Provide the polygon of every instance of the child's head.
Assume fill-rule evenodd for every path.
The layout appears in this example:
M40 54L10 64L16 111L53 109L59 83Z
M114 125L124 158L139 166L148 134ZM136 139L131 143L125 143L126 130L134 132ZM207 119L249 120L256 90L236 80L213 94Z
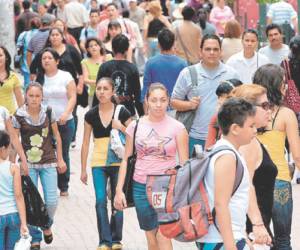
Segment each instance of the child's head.
M243 84L240 80L236 79L229 79L231 80L222 81L219 86L218 86L216 90L216 94L218 97L218 104L220 104L221 105L228 97L230 93L234 88Z
M218 113L218 123L221 129L224 136L233 136L237 138L239 145L244 145L249 144L254 137L256 133L255 120L256 107L250 103L243 99L239 98L230 98L224 102L220 109Z
M3 131L4 130L0 130L0 158L4 160L5 159L7 158L9 154L9 150L8 150L10 143L10 138L7 132Z

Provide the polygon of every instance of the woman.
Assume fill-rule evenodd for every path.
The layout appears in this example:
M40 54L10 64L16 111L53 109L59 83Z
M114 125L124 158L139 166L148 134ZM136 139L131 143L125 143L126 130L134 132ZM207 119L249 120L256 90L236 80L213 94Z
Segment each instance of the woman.
M166 28L171 29L172 27L170 23L167 18L162 13L162 9L161 5L159 1L156 0L154 1L149 2L148 7L149 15L145 17L144 22L144 37L145 45L145 49L147 52L149 58L158 54L159 53L158 42L157 36L159 31L166 27Z
M247 222L247 233L254 232L265 228L270 236L273 235L270 229L270 224L272 216L273 199L273 195L275 180L277 173L277 169L265 147L256 137L249 144L241 147L240 150L246 161L250 177L255 191L257 203L260 214L253 220ZM256 106L255 124L259 132L266 127L271 117L271 106L267 97L267 91L264 87L254 84L250 85L245 85L237 87L232 91L232 96L242 98ZM252 210L253 212L253 205Z
M267 96L272 106L271 113L271 120L266 127L264 132L258 134L258 139L266 148L278 170L278 174L275 181L273 210L272 218L274 233L274 241L275 249L291 249L291 237L290 239L293 207L291 180L288 163L285 157L285 144L286 138L296 166L300 169L300 151L298 125L297 119L295 113L291 110L283 105L283 100L287 87L284 80L284 72L281 67L273 64L268 64L259 68L255 73L253 81L267 89Z
M154 83L149 86L146 98L148 110L148 114L140 119L138 125L135 121L130 124L126 130L126 135L125 156L120 166L119 175L114 204L118 210L126 209L126 200L122 190L125 178L127 159L133 152L133 145L135 145L137 154L137 160L135 166L133 190L134 201L140 228L145 231L149 250L162 249L166 250L173 248L170 240L166 238L159 232L158 227L157 215L155 211L149 203L147 199L146 190L146 176L152 174L162 174L169 168L176 165L176 152L178 152L179 159L179 163L183 164L188 158L188 135L186 130L181 123L167 115L167 110L169 103L169 98L166 87L159 83ZM136 140L133 142L133 135L135 127L137 125Z
M58 174L58 186L61 196L68 196L68 191L70 175L70 169L69 148L74 132L75 126L72 112L76 103L76 86L74 80L69 72L58 69L59 60L61 58L55 50L51 48L46 48L41 53L41 59L42 67L44 72L43 97L44 104L51 107L56 115L56 120L58 124L58 128L62 141L62 148L63 158L67 166L67 172Z
M239 52L243 49L241 37L241 25L235 20L231 20L226 23L224 34L224 38L222 41L222 59L225 64L229 58L234 54L238 53Z
M28 234L28 229L26 223L26 212L21 182L20 169L17 165L7 160L9 154L9 150L10 140L9 135L4 131L0 129L0 226L1 230L0 235L0 249L13 250L16 243L20 236Z
M242 35L242 42L243 50L231 56L228 60L226 64L234 68L240 75L240 79L244 84L248 84L252 83L252 78L256 70L261 66L269 63L269 59L264 55L256 52L259 40L257 30L250 29L245 31Z
M109 157L110 146L109 142L112 129L117 129L124 133L127 126L131 120L131 113L123 106L122 106L118 115L118 119L113 118L116 111L116 106L112 101L114 94L114 84L111 78L102 78L97 82L96 89L96 96L99 101L99 104L86 113L85 118L83 142L81 152L81 164L82 162L81 181L87 185L87 172L86 172L88 152L91 133L93 132L94 142L93 156L91 161L93 181L96 197L96 211L98 224L99 244L98 250L113 249L121 249L123 217L123 212L115 209L113 205L113 200L117 183L120 160L112 161ZM112 211L110 224L107 211L107 197L106 188L108 177L110 180L112 195Z
M89 107L92 108L92 104L93 98L95 92L96 80L98 71L102 63L106 61L107 60L106 53L104 47L102 43L99 39L95 38L88 38L86 42L85 46L87 53L87 58L86 58L81 61L83 76L84 82L89 88Z
M223 36L226 24L229 20L231 20L235 19L235 17L230 7L226 5L225 4L225 0L215 0L214 6L211 11L210 16L210 22L216 26L217 33L221 36Z
M11 62L11 57L8 51L5 47L1 46L0 47L0 106L7 108L11 116L16 110L15 100L16 101L19 108L22 104L23 106L24 101L21 88L21 84L17 76L10 68Z
M57 172L62 173L66 171L66 166L62 156L62 143L55 118L55 114L50 107L44 106L42 105L43 89L41 85L37 83L30 83L26 90L26 103L17 110L13 118L13 123L18 135L20 134L23 148L26 153L29 167L29 174L31 179L36 186L38 186L38 177L42 185L45 202L49 216L51 220L46 228L42 228L45 242L48 244L52 243L53 237L51 227L53 223L54 216L58 201L57 196ZM30 227L30 234L32 237L32 245L31 249L37 250L40 249L40 243L42 239L42 232L36 227ZM56 141L56 150L54 150L53 143L53 135Z

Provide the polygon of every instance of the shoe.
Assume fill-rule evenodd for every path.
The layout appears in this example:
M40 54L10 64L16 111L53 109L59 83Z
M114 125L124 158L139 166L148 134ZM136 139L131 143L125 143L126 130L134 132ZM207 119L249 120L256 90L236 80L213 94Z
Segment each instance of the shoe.
M40 244L36 245L37 244L33 245L30 247L30 250L40 250Z
M76 141L72 141L70 145L73 150L76 146Z
M53 236L52 231L51 233L46 235L47 234L43 233L43 237L46 244L48 244L52 243L53 239Z
M122 244L120 243L113 243L112 246L112 250L121 250L122 248Z
M113 248L108 247L110 246L104 245L102 245L98 247L97 250L110 250Z
M65 197L69 196L69 195L68 191L61 191L60 194L60 196Z

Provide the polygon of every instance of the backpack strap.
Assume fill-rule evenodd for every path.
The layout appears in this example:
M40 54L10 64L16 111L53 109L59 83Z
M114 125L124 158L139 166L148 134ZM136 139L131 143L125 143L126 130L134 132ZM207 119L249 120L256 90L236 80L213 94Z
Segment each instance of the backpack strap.
M191 77L192 87L193 88L197 87L198 83L198 76L197 72L196 67L197 66L193 65L188 67L189 71Z
M121 110L123 106L124 105L117 105L115 109L113 119L115 120L119 120L119 115Z

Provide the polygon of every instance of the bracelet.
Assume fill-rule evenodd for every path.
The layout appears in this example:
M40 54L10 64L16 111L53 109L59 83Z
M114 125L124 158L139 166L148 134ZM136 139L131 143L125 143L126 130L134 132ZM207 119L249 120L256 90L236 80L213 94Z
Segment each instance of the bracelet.
M255 225L256 227L263 226L264 226L264 223L259 223L255 224L252 224L253 228Z

